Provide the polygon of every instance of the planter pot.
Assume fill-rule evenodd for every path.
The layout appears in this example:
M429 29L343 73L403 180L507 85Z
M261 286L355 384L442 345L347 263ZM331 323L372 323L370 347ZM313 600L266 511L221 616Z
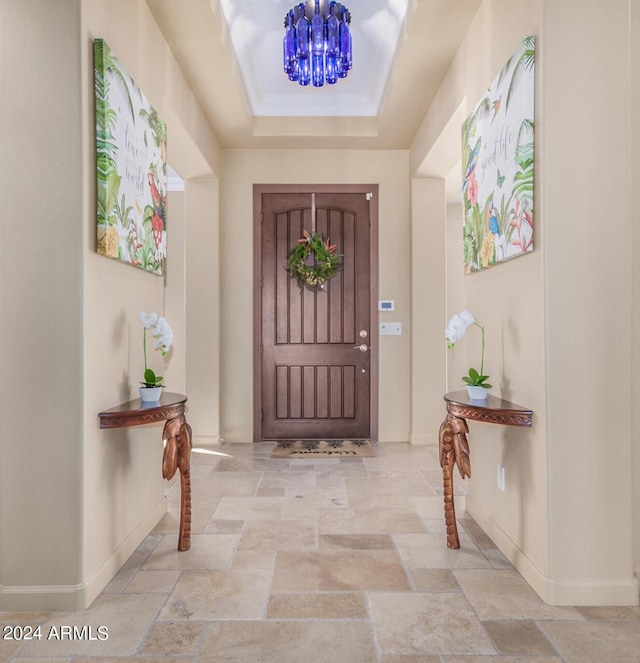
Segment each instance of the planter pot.
M489 390L484 388L484 387L472 385L467 385L467 389L468 393L470 399L475 400L479 400L486 401L487 399Z
M163 387L139 387L140 399L144 402L158 402L161 396Z

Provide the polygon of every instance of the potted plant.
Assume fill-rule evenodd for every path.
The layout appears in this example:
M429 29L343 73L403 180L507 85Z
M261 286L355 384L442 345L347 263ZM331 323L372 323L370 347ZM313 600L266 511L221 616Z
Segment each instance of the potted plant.
M141 400L145 402L155 402L159 401L163 387L163 376L159 376L147 365L147 331L149 331L155 340L154 349L159 350L164 358L168 352L173 342L173 333L165 318L159 316L155 313L149 313L141 312L140 316L143 326L144 373L139 390Z
M456 342L462 338L469 327L476 326L481 330L481 362L479 371L472 367L469 370L468 375L461 377L466 384L469 397L474 400L487 400L488 390L493 386L487 382L489 376L484 374L484 364L485 332L484 327L479 324L471 313L465 310L453 316L450 321L445 331L445 337L447 341L449 350L453 348Z

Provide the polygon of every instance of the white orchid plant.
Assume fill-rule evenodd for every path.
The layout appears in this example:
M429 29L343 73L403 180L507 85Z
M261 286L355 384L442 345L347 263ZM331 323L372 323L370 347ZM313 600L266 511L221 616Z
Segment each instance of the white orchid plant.
M449 322L445 332L445 337L447 341L449 349L452 349L455 345L464 335L469 327L476 326L481 330L481 338L482 342L481 353L481 362L479 371L471 367L467 376L463 376L462 379L468 386L478 386L487 389L493 388L487 381L490 377L484 374L485 331L483 326L480 325L469 311L464 310L454 315Z
M154 349L159 350L164 358L166 356L173 342L173 333L165 318L157 315L157 313L149 313L141 312L140 316L143 326L144 375L144 379L140 383L145 387L162 387L163 376L157 376L153 370L149 368L147 364L147 331L150 331L151 335L155 340Z

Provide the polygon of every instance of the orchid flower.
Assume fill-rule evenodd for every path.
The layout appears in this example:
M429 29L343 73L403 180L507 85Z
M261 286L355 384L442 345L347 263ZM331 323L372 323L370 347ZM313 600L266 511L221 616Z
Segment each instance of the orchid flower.
M173 342L173 333L168 323L164 317L160 317L155 313L149 313L141 312L140 316L143 326L144 377L142 384L147 387L163 386L162 384L163 376L157 376L153 370L148 368L147 362L146 341L146 333L148 329L151 333L152 337L156 339L154 349L159 349L163 357L166 356Z
M482 344L481 349L481 363L479 372L474 368L470 368L467 376L463 376L462 379L467 385L478 386L488 389L493 386L485 381L490 377L483 374L484 364L485 336L484 327L480 325L469 311L464 310L459 313L454 315L450 320L445 331L445 337L447 341L449 349L452 349L458 341L462 339L468 328L472 326L477 326L481 331Z

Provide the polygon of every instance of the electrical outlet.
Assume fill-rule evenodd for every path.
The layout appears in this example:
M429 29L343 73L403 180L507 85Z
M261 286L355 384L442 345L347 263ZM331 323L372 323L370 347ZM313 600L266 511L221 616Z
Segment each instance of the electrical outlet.
M505 466L499 464L498 467L497 479L498 481L498 489L503 492L505 492L506 481L505 472Z

